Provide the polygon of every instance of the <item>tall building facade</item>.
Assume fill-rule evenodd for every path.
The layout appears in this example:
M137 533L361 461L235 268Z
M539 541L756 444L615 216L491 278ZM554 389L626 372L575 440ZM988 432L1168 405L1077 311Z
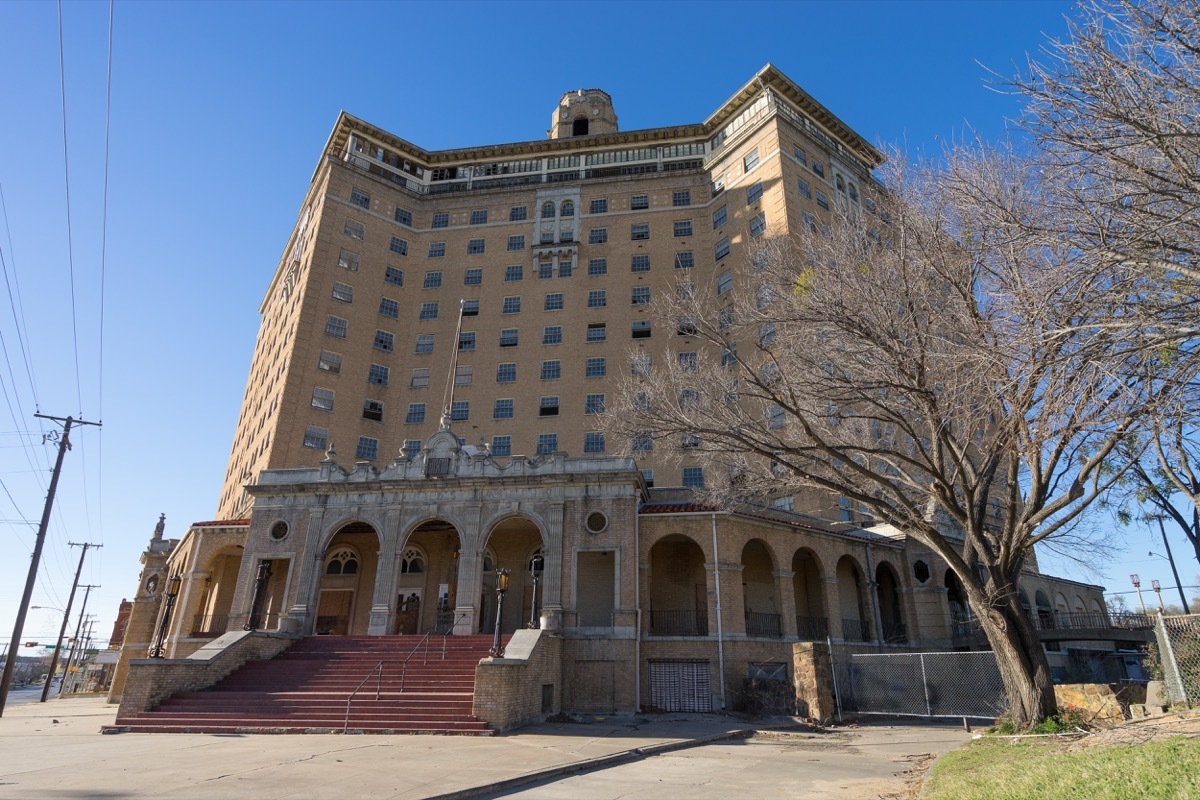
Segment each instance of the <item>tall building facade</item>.
M770 64L700 124L622 132L610 95L593 88L563 95L544 140L439 151L423 149L343 112L325 146L294 229L260 309L262 321L217 512L222 520L246 517L252 501L245 488L265 469L315 466L334 447L340 460L386 465L406 450L419 451L447 412L466 444L486 446L495 458L556 452L601 456L625 445L606 441L597 421L621 373L649 368L668 348L687 351L688 329L659 330L651 322L647 306L657 293L689 290L722 292L734 285L752 239L816 225L834 202L860 203L870 211L871 170L883 161L877 150ZM689 486L704 480L701 465L659 463L649 452L638 462L651 486Z

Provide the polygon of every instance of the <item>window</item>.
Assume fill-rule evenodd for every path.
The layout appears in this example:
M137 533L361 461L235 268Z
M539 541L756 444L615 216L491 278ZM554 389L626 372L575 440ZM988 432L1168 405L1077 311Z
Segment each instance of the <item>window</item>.
M418 439L407 439L402 450L411 457L415 457L422 450L422 441Z
M809 183L802 179L798 179L798 188L801 195L808 199L812 199L812 191Z
M466 270L464 276L464 285L481 285L483 272L482 268L472 268Z
M823 192L817 191L816 194L816 201L819 206L824 209L828 210L830 207L828 198Z
M464 331L459 334L458 351L472 351L476 349L476 333L473 331Z
M496 399L494 402L493 419L512 419L514 415L514 399Z
M608 209L607 200L606 198L592 199L590 203L589 213L594 214L600 214L607 213Z
M516 382L517 371L517 367L515 363L502 363L497 366L496 382L501 383Z
M386 352L390 352L394 351L394 334L383 330L377 330L374 338L373 347Z
M759 153L757 147L743 158L744 171L749 172L756 168L759 163Z
M331 315L327 317L327 323L325 329L325 334L341 338L346 338L348 326L348 320Z
M548 326L543 328L543 345L556 345L562 343L562 326Z
M464 317L471 316L478 316L479 314L480 301L477 299L472 299L468 300L464 300L462 307L462 314Z
M337 300L349 303L353 301L353 287L344 283L334 282L332 289L332 297Z
M712 218L712 225L714 230L721 227L727 223L727 206L722 206L713 213Z
M650 287L646 286L634 286L631 291L631 303L634 305L645 305L650 303Z
M358 189L352 189L350 196L350 202L355 205L365 209L370 209L370 196L369 194Z
M468 241L467 254L483 254L485 251L485 239L472 239Z
M703 467L685 467L683 470L683 486L686 488L693 488L700 489L704 488Z
M430 368L416 368L412 372L410 387L415 388L421 388L430 386Z
M691 205L690 191L683 190L685 191L674 191L672 197L672 205L675 207L686 207Z
M334 390L319 387L315 387L312 392L311 403L311 407L323 410L332 410L334 406L334 402L335 394Z
M606 341L606 323L592 323L587 326L586 341L590 343L601 342Z
M676 285L676 291L677 301L686 302L694 300L696 295L695 290L695 284L691 282L682 282Z
M444 228L448 227L449 221L449 213L435 213L432 217L431 228Z
M785 423L785 413L783 408L776 404L771 404L768 408L767 420L769 429L775 430L783 428Z
M413 219L411 211L397 207L395 211L394 218L396 222L411 228Z
M814 216L807 212L802 212L802 221L805 228L811 233L816 233L817 229L816 221Z
M648 452L653 450L653 442L650 436L643 432L637 432L632 437L632 446L631 448L633 452Z
M551 433L538 435L537 450L537 454L551 454L557 452L558 448L557 438L557 434Z
M794 147L794 156L799 163L806 166L808 165L808 157L805 151L799 147Z
M714 250L715 258L718 260L728 255L730 251L730 245L729 238L726 237L716 243Z
M467 421L469 418L469 401L463 400L458 401L453 401L451 407L451 420L456 421Z
M636 273L642 273L649 272L650 268L650 255L633 255L631 261L631 272Z
M649 377L652 370L652 357L648 354L634 354L631 359L631 374L636 377Z
M360 436L356 448L356 458L366 460L376 460L378 451L378 440L374 438L364 436Z
M606 361L604 357L596 357L586 359L585 372L585 376L589 378L606 377Z
M630 206L632 210L649 209L649 200L648 195L636 195L631 197L631 204Z
M825 173L824 166L819 162L813 160L811 167L812 171L817 175L823 178L825 177Z
M585 415L591 415L602 414L605 410L605 394L590 394L586 395L585 406Z
M370 399L365 399L362 412L362 418L375 421L382 421L383 417L384 406L383 402Z
M555 396L542 396L539 402L539 417L555 416L559 416L559 397Z
M588 276L599 276L607 274L607 262L605 258L597 258L595 259L590 259L588 263Z
M593 290L588 292L587 307L590 308L601 308L606 307L606 290Z
M406 256L408 252L408 242L401 238L392 236L390 241L389 248L390 252Z
M347 219L344 223L343 234L355 239L361 240L365 238L365 226L359 222Z
M573 271L573 261L568 258L568 259L559 263L559 270L558 274L560 278L568 278L572 277Z
M573 217L575 212L574 202L565 199L561 205L560 216L565 217Z
M607 243L608 239L607 230L606 228L597 228L589 230L588 244L600 244Z
M603 432L588 432L585 434L584 453L603 453L605 449L604 436Z
M514 207L510 208L510 212L509 221L524 221L528 219L527 208L528 207L523 206L519 207Z
M369 369L368 381L373 384L384 386L388 386L389 369L382 365L372 363Z
M404 274L402 270L389 266L385 270L385 282L392 285L403 286Z
M491 449L491 455L496 456L511 456L511 436L507 435L498 435L492 437Z
M636 224L631 226L631 240L637 241L650 239L650 228L649 224Z
M443 276L441 271L429 271L425 273L423 287L427 289L434 288L440 288L442 285L442 280Z
M454 382L456 386L472 385L473 381L473 366L467 365L456 367Z
M470 217L470 224L475 225L486 224L488 220L488 211L485 209L481 210L472 210Z
M510 314L519 313L521 309L521 296L507 296L503 298L502 314Z
M732 342L728 348L722 348L721 353L721 366L730 366L736 363L737 357L737 344Z
M540 261L538 265L538 279L540 280L553 278L553 263L549 261Z
M694 256L692 251L681 251L676 253L674 263L676 269L690 269L694 267Z
M766 230L765 212L761 212L751 219L750 224L750 230L751 236L756 238L762 235Z
M563 293L554 293L545 295L544 304L544 310L547 311L562 310L564 306L564 297Z
M717 281L717 288L718 294L723 294L731 290L733 277L731 271L726 271L718 276Z
M550 202L546 202L542 205L541 216L544 219L553 219L556 215L556 209L554 203Z
M313 425L307 425L305 431L303 442L303 446L322 450L326 449L328 432L326 428Z
M505 274L504 278L505 282L513 282L523 280L523 265L510 265L505 267Z
M445 242L430 242L428 249L428 257L431 258L445 257Z
M647 320L640 320L632 322L631 338L638 339L651 338L651 322Z
M773 301L773 293L771 287L764 286L759 288L756 294L756 309L762 310L770 306Z
M684 336L693 336L698 334L695 320L691 317L681 317L677 322L677 335Z
M434 344L434 335L430 334L417 335L415 353L420 354L427 354L433 352Z
M673 233L676 238L683 237L688 237L692 235L692 220L684 220L682 221L675 221L673 224Z
M514 347L518 346L519 334L518 329L502 329L500 334L499 347Z
M525 235L513 235L508 237L507 251L523 251L525 248Z
M399 303L396 300L385 297L380 300L379 314L393 319L398 318Z
M679 404L680 409L685 411L698 410L700 407L700 395L699 391L692 389L685 389L680 393Z
M425 422L426 408L426 403L409 403L406 417L406 424L422 424Z
M437 319L438 315L438 302L428 302L421 304L419 315L419 320L430 320Z
M696 372L698 360L696 352L679 352L677 355L678 362L680 369L686 372Z
M748 206L759 200L763 193L763 187L761 179L747 188L747 197L746 202Z
M764 348L771 346L776 341L777 335L777 328L775 323L765 323L760 327L759 340L760 346Z
M732 307L724 307L718 313L718 318L719 330L726 330L734 324L735 319Z
M540 237L540 244L550 244L554 242L554 233L553 229L546 229L541 232Z
M542 362L541 367L541 380L553 380L561 378L561 362L558 360L547 360Z
M318 369L334 374L339 374L342 360L342 355L328 351L321 351L318 363Z
M343 249L340 251L337 263L338 267L352 271L358 271L359 267L359 255Z

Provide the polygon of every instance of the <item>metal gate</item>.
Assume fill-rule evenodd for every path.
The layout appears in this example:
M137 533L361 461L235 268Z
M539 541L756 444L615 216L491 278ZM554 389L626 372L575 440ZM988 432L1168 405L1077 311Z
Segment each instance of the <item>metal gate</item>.
M833 653L834 688L839 713L894 715L898 716L995 718L1006 709L1004 688L993 654L988 651L878 654Z
M664 711L699 712L712 712L710 665L708 661L649 661L650 705Z

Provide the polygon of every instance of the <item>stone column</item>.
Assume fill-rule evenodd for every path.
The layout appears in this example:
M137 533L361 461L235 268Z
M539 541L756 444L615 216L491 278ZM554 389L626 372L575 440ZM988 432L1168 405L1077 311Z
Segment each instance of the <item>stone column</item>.
M829 634L831 638L841 638L844 642L845 636L842 627L842 613L838 579L834 577L820 577L821 592L828 623Z
M295 565L298 572L294 585L292 604L288 611L288 633L307 635L312 632L316 608L320 571L316 569L317 563L323 554L322 547L324 508L310 510L304 545Z
M824 724L832 720L836 712L833 684L831 656L828 645L820 642L797 642L792 645L793 659L793 675L798 715L814 720L819 724Z
M773 574L775 578L777 603L781 621L781 628L782 636L786 639L795 639L798 635L798 630L795 609L794 587L793 580L795 573L790 570L775 570Z
M477 633L480 610L477 605L482 581L482 558L485 545L481 535L481 503L475 502L466 505L463 520L466 529L458 531L460 536L453 628L454 635L469 635Z
M388 635L394 631L394 619L395 587L399 565L398 560L402 553L399 548L399 510L388 510L385 515L383 530L379 531L380 547L377 556L377 566L368 631L368 635Z
M563 562L566 555L563 551L563 532L564 504L561 501L550 503L546 516L548 528L544 550L544 570L541 584L543 591L541 622L542 629L551 632L559 632L562 627L562 596Z

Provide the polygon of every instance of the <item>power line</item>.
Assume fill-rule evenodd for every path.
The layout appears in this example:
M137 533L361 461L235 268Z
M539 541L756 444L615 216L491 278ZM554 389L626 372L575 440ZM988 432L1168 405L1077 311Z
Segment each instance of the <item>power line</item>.
M6 236L8 241L9 258L12 262L12 278L10 283L7 262L4 257L3 249L0 249L0 267L3 271L10 306L27 376L29 381L36 411L40 410L34 373L26 342L28 335L20 292L16 258L12 243L11 231L2 184L0 182L0 212L3 216Z
M60 95L62 112L63 136L64 183L65 187L68 256L69 268L75 372L79 413L82 414L82 394L80 374L78 337L73 256L73 243L69 173L67 122L67 109L65 83L65 51L63 30L62 1L58 0L57 6L58 10L59 55L60 67Z

